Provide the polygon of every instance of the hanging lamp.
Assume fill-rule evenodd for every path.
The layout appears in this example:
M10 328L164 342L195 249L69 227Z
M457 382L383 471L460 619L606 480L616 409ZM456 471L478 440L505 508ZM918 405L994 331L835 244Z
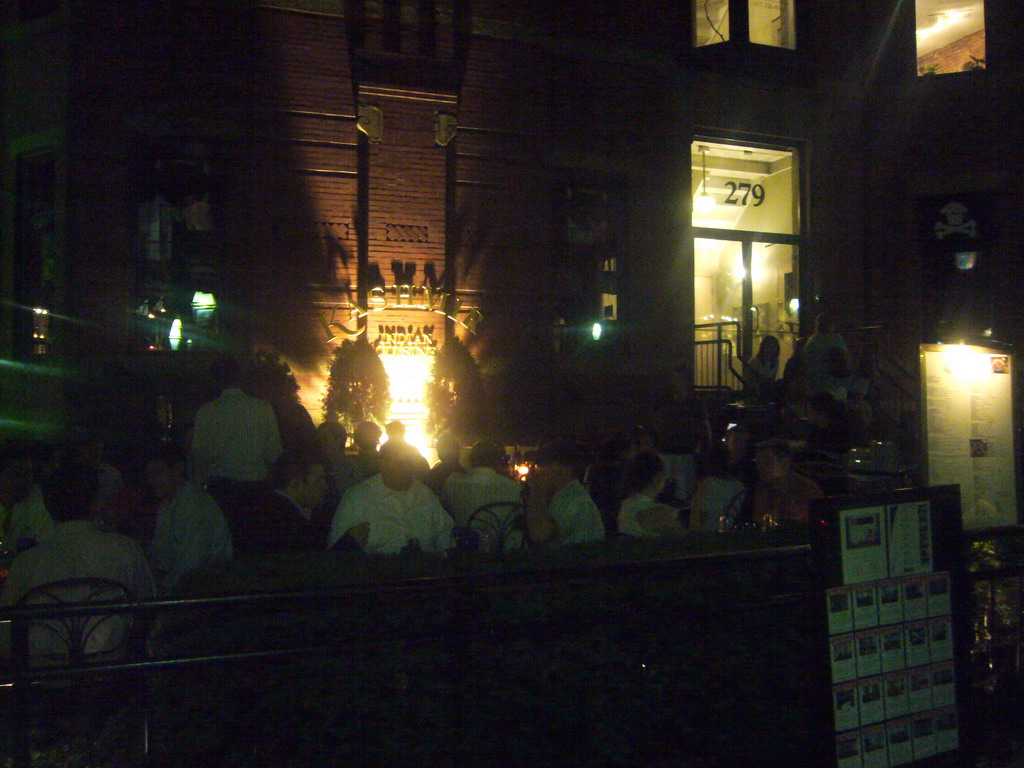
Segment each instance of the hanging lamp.
M716 204L715 198L708 193L706 185L707 181L706 172L706 156L710 148L705 145L699 145L698 150L702 156L702 172L701 193L694 202L694 207L695 211L705 214L710 212L715 208Z

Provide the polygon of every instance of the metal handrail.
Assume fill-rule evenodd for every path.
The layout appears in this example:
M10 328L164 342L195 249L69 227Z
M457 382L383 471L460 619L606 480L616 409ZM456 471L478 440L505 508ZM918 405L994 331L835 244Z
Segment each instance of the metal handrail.
M695 350L702 346L711 346L717 349L713 365L714 383L707 385L694 382L695 388L702 389L711 389L717 391L728 390L732 391L736 388L726 381L729 373L742 389L748 389L750 385L741 371L737 370L733 364L734 350L732 335L739 339L741 325L739 321L732 320L709 323L694 324L694 336L701 331L714 331L715 337L712 339L694 340L695 360L698 356ZM695 377L698 375L695 364Z
M28 651L24 630L29 621L83 614L150 614L235 607L265 609L281 606L307 607L320 602L336 603L343 598L434 592L450 593L454 611L444 631L463 644L475 640L477 632L495 632L495 628L480 628L463 616L474 592L546 583L563 585L585 581L644 579L649 575L691 571L711 563L752 563L810 556L810 546L797 545L710 553L704 553L635 562L615 562L596 565L543 567L531 570L432 576L377 583L361 582L332 587L278 592L255 592L183 599L176 598L10 607L0 609L0 621L11 621L16 655L11 669L0 672L0 685L13 688L11 715L15 767L31 766L27 719L29 691L35 683L64 679L73 680L110 674L140 673L149 676L159 671L212 664L339 653L342 649L396 639L422 641L437 637L437 630L404 627L383 638L333 637L327 642L307 642L274 648L129 660L115 660L82 666L69 665L30 669ZM762 610L782 602L796 602L808 599L803 592L776 595L751 605L708 606L706 611ZM546 631L541 626L501 628L502 633ZM571 625L559 626L562 633L576 631ZM459 568L459 555L453 555L454 566Z

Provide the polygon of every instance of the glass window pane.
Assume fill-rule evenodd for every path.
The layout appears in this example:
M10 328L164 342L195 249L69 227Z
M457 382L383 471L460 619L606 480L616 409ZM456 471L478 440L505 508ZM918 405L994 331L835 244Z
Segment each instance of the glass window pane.
M694 309L695 335L694 384L699 387L728 386L737 390L740 384L730 372L730 368L739 370L738 354L740 341L738 331L742 316L743 292L746 271L743 263L742 244L736 241L696 238L694 242ZM725 356L726 350L731 348L731 358Z
M796 38L795 25L794 0L748 0L750 42L765 45L789 49L795 49Z
M778 375L791 355L798 330L797 313L798 308L796 275L794 269L794 246L783 244L753 243L751 270L753 305L752 318L754 351L758 350L765 337L771 335L780 342L780 353Z
M691 145L691 165L694 208L693 226L783 234L795 234L797 219L793 153L788 151L697 141Z
M984 0L916 0L917 67L919 76L985 69L985 54Z
M728 41L730 36L729 27L729 0L694 0L694 47L699 47Z

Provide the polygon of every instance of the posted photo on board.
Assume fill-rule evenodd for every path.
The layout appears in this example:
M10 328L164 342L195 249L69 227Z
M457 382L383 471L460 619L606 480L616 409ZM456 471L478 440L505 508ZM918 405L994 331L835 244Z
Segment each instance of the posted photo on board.
M927 577L927 594L929 615L933 617L947 615L951 612L949 572L938 572Z
M842 555L843 581L848 585L888 578L888 569L885 536L885 528L883 524L883 506L859 509L847 509L840 512L840 532Z
M879 621L877 591L874 583L866 583L853 587L853 616L855 628L859 630L876 627Z
M899 579L889 579L878 583L878 597L879 623L884 625L898 623L904 620L900 583Z
M883 688L884 692L886 718L890 719L907 715L909 711L906 672L903 670L885 675Z
M888 743L890 766L898 766L911 762L913 758L913 753L909 719L904 718L887 723Z
M832 679L834 683L846 682L855 679L857 675L856 662L854 652L854 635L843 635L831 639L831 659Z
M833 687L833 699L835 726L837 731L847 730L858 727L860 723L856 683L851 682Z
M851 591L849 587L841 587L827 590L826 596L828 611L829 635L843 634L852 631L854 626L851 602Z
M886 522L884 534L887 540L889 576L894 577L917 573L922 574L930 572L932 567L930 503L926 502L910 502L891 505L886 508Z

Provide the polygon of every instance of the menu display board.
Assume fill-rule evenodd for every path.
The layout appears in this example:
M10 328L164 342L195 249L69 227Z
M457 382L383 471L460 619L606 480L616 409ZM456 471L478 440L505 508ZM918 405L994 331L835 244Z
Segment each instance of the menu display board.
M812 513L816 558L823 576L822 606L828 639L828 668L836 765L840 768L889 768L922 764L941 765L944 758L958 759L962 741L957 703L957 617L954 583L959 572L960 498L956 485L819 500Z
M964 529L973 529L1016 524L1018 520L1017 499L1017 471L1014 459L1013 358L1005 352L976 345L921 345L921 372L924 422L926 481L929 485L960 484Z

